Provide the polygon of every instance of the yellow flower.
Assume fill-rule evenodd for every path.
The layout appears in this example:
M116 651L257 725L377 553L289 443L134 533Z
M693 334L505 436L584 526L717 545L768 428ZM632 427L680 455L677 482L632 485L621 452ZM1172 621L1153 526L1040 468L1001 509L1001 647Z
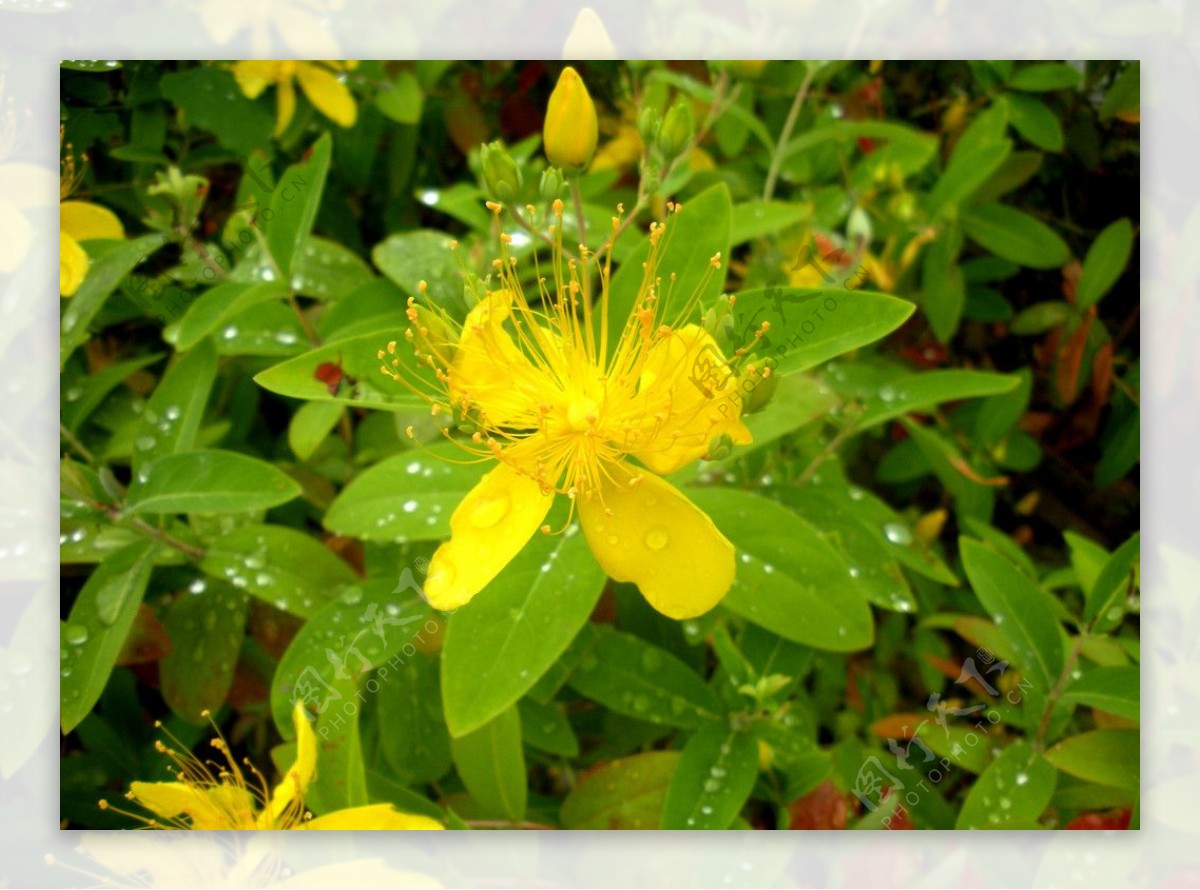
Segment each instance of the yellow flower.
M66 200L77 186L82 175L82 170L77 170L74 157L68 144L60 169L60 295L67 297L74 295L85 279L89 266L89 258L79 242L94 239L121 239L125 237L123 226L115 214L102 206L88 202Z
M545 155L552 165L576 171L588 165L596 149L598 138L598 120L595 106L583 81L573 67L567 66L562 72L548 102L543 133Z
M247 762L250 779L233 757L221 734L210 743L222 755L223 763L204 762L187 751L178 751L160 742L156 746L176 763L177 782L133 782L127 798L154 814L154 819L131 814L153 828L195 830L441 830L443 826L428 817L397 812L389 803L348 808L313 818L304 808L303 795L316 771L317 743L302 703L298 701L293 712L297 748L296 759L280 783L271 791L261 773ZM101 808L110 809L108 802L100 801Z
M295 82L299 83L305 94L317 109L340 126L349 127L356 122L357 106L349 90L337 75L357 67L357 61L335 61L247 60L234 63L233 73L241 90L248 98L255 99L272 83L277 87L277 117L275 135L280 136L293 118L296 103Z
M395 341L379 352L384 372L430 399L435 413L458 411L476 428L467 451L498 463L463 500L451 517L451 538L434 553L424 591L433 607L449 611L466 603L493 579L543 525L556 493L567 495L595 559L613 579L635 583L656 610L679 620L713 609L729 589L735 574L734 549L705 514L662 477L706 455L715 440L744 444L751 440L742 420L741 378L705 329L687 320L700 312L696 295L674 293L674 274L665 280L657 275L658 252L668 225L654 223L644 275L627 319L610 320L609 263L594 263L588 252L564 265L561 258L562 201L555 201L553 291L540 279L538 300L528 301L502 241L498 289L486 292L461 325L410 300L408 338L415 346L416 365L433 371L422 381L397 353ZM600 274L598 302L592 294L591 280ZM720 267L719 255L711 259L708 275ZM745 375L770 374L747 367Z

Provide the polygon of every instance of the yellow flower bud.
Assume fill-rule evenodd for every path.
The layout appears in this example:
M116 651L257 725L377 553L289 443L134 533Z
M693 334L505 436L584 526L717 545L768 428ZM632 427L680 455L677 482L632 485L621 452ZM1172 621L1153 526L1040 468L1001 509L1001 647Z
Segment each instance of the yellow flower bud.
M545 155L552 165L574 171L584 168L591 160L597 146L598 136L598 121L595 107L584 83L574 68L568 66L563 71L549 99L543 133Z

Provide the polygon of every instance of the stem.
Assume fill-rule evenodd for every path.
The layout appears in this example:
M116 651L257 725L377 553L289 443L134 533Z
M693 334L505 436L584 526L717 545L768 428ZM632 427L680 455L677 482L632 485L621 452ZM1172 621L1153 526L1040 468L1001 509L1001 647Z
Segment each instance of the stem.
M186 237L187 243L196 253L207 267L213 271L217 278L224 280L228 280L229 274L220 264L216 263L200 241L189 233Z
M316 347L321 344L321 340L297 301L294 292L289 292L288 299L290 305L299 320L302 327L312 346Z
M95 456L83 445L73 433L60 422L60 436L89 464L96 464ZM7 426L3 428L7 431Z
M571 186L580 244L586 246L586 220L584 215L582 198L578 175L571 178Z
M541 241L551 248L555 248L555 243L545 232L537 230L527 221L521 215L515 204L508 207L511 216L518 225L533 237ZM562 249L563 254L569 258L575 259L575 254L564 246Z
M138 518L127 519L129 526L149 537L158 540L192 559L199 560L205 556L205 550L182 541L166 532L149 524ZM107 514L114 522L120 519L120 512L116 510L109 510Z
M1047 702L1039 724L1033 744L1034 750L1041 751L1044 746L1044 737L1050 721L1054 706L1061 696L1070 677L1070 673L1079 657L1084 640L1084 636L1082 632L1076 639L1074 645L1068 655L1061 673L1047 698Z
M840 447L857 429L857 418L851 418L846 424L813 459L797 478L796 485L803 485L808 482L824 462L830 458Z
M774 151L763 192L763 200L767 201L772 197L789 140L812 83L816 69L810 67L802 83L795 96Z

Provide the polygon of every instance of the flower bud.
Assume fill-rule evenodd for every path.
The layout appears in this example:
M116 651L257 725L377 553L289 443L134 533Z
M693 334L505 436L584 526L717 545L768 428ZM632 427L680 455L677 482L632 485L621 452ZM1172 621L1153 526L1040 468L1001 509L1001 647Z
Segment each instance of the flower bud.
M555 167L548 167L542 174L539 187L542 198L547 201L552 201L561 197L564 180L562 171Z
M480 149L480 161L484 178L490 197L501 202L508 203L515 201L519 198L523 182L520 169L501 143L497 141L492 143L482 145Z
M671 107L664 118L658 133L657 145L664 157L670 161L682 153L692 141L695 129L694 118L689 101L681 100Z
M594 155L598 139L598 121L595 107L584 83L573 67L567 66L562 72L549 100L543 129L544 151L551 164L576 172L587 166Z
M655 108L647 106L642 109L638 117L638 133L645 144L651 145L656 142L662 121L661 116Z
M761 369L758 373L752 374L748 372L742 375L739 385L742 393L743 405L743 414L750 414L760 411L768 405L775 393L778 385L779 376L773 373L768 376Z

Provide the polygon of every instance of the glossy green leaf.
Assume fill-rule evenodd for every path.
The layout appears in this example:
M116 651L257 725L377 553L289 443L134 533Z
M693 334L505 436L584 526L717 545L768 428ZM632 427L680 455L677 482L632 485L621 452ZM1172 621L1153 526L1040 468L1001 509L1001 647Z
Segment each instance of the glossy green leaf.
M149 463L166 455L186 451L194 447L207 402L215 381L217 368L217 353L210 342L204 342L189 352L178 357L168 369L142 410L136 430L131 464L135 474L140 474Z
M874 399L869 400L858 422L858 429L866 429L904 414L927 413L936 406L948 402L994 395L1011 391L1019 384L1019 377L982 371L958 370L944 370L923 372L906 376L884 386Z
M524 820L528 793L519 713L515 706L502 712L487 724L469 734L450 740L454 764L468 791L485 814L512 821Z
M964 454L955 441L931 424L927 426L916 423L906 417L901 419L901 424L926 460L934 473L945 488L954 498L956 512L965 517L973 517L985 520L989 519L994 506L995 496L994 489L978 481L984 477Z
M248 154L256 147L270 143L275 116L270 104L252 102L242 94L230 70L216 65L205 65L188 70L165 73L161 79L162 96L180 108L186 121L192 126L211 131L222 145L240 155Z
M455 737L474 731L524 696L564 651L583 626L595 606L607 578L591 555L583 537L572 524L564 535L536 535L507 567L466 605L457 610L449 622L443 654L442 684L447 724Z
M374 247L371 254L373 262L391 280L398 285L410 296L420 297L420 282L426 282L427 288L424 299L455 314L461 314L467 308L464 303L464 283L455 252L451 247L452 237L442 232L433 230L417 230L391 235ZM397 321L397 327L402 328L405 322L402 316Z
M309 534L283 526L261 525L243 525L214 537L200 563L202 571L280 609L302 617L309 617L358 579L349 565Z
M376 98L376 103L381 111L391 119L402 124L415 124L419 122L423 105L423 92L417 79L411 72L403 71L396 76L395 80L382 86Z
M562 757L570 758L579 756L579 743L569 721L559 706L553 703L545 704L525 697L518 704L522 725L523 736L526 744L541 751Z
M596 628L596 644L585 652L569 683L576 691L613 711L649 722L684 728L694 728L717 718L723 710L716 696L701 678L675 656L632 635L604 626Z
M407 452L384 460L355 477L331 504L324 518L325 527L333 533L379 541L414 540L437 540L448 536L450 515L487 469L478 465L461 463L461 453L455 446L441 445L422 451Z
M1097 237L1086 254L1076 292L1077 305L1083 310L1095 304L1111 289L1127 266L1133 247L1133 226L1128 218L1122 218L1110 224Z
M1032 581L1005 557L971 538L960 538L960 551L969 581L985 610L995 622L1015 657L1017 667L1033 686L1026 693L1029 713L1040 712L1042 703L1062 672L1064 659L1060 629L1045 597Z
M1010 108L1009 118L1013 128L1032 144L1047 151L1058 152L1062 150L1064 140L1062 127L1057 116L1041 101L1033 97L1015 94L1004 97Z
M1110 666L1094 668L1072 683L1063 695L1063 700L1093 708L1134 721L1140 720L1140 670L1133 666Z
M811 219L812 211L810 207L802 204L774 200L770 201L751 200L733 205L730 246L734 247L763 236L774 234Z
M305 402L293 415L288 427L288 442L294 454L303 461L311 457L320 445L337 425L345 409L341 404L330 401Z
M144 467L128 492L127 511L136 514L190 513L236 513L273 507L291 500L300 494L300 486L273 464L240 453L214 450L167 455Z
M1015 316L1010 325L1011 332L1020 335L1039 335L1066 323L1076 315L1070 304L1063 301L1044 301L1024 308Z
M1009 745L982 773L969 792L958 815L955 829L987 828L1012 820L1037 820L1043 814L1053 795L1056 779L1054 767L1024 740L1018 740Z
M78 376L64 377L60 402L60 419L63 425L73 432L77 432L82 423L101 405L106 397L135 372L162 359L162 353L152 353L114 364L96 372Z
M773 363L776 373L789 373L806 370L834 357L874 342L900 327L915 310L915 305L905 300L873 292L840 288L817 289L775 286L738 292L735 315L739 342L752 342L756 331L765 320L771 328L754 352L766 362Z
M1136 590L1140 560L1140 534L1135 533L1105 561L1093 584L1086 590L1086 598L1083 616L1085 621L1091 621L1093 633L1106 633L1116 628L1124 617L1126 600Z
M1138 790L1140 780L1140 732L1135 729L1099 729L1066 738L1047 751L1045 757L1058 770L1088 781L1130 790Z
M1025 266L1038 269L1051 269L1064 265L1070 257L1070 250L1061 237L1038 219L1015 208L997 203L974 205L963 213L961 218L965 233L974 241L999 256Z
M1039 62L1019 66L1008 80L1008 86L1014 89L1037 92L1074 88L1082 82L1082 76L1078 70L1062 62Z
M304 159L288 168L280 178L272 194L269 208L271 215L266 224L266 243L276 267L290 281L298 252L309 237L317 215L330 166L332 149L331 135L326 131L313 145Z
M631 830L647 830L660 828L667 790L680 759L679 751L653 751L623 758L606 763L583 775L564 800L560 816L563 827L568 829Z
M246 283L232 282L218 285L206 291L194 300L178 323L170 327L164 332L164 336L179 350L189 350L216 329L251 307L286 295L287 288L279 282Z
M756 740L750 733L732 729L724 723L713 723L698 730L684 747L667 792L662 819L662 829L721 830L729 828L749 797L758 773L758 748Z
M168 242L162 234L152 234L128 241L87 241L90 260L87 275L77 291L64 306L61 317L60 348L60 370L74 351L88 339L90 326L107 299L130 272Z
M873 641L874 623L863 591L850 574L850 565L809 524L789 510L758 495L730 489L692 489L688 496L709 515L737 550L737 576L722 605L753 622L789 640L823 650L843 652L865 648Z
M222 582L193 582L187 593L180 595L169 608L164 623L172 650L158 663L163 698L173 711L191 723L205 723L205 712L216 712L224 703L233 682L234 672L243 642L249 600L243 591Z
M396 666L388 665L386 674L380 671L378 701L379 747L393 775L401 784L410 785L436 781L448 772L451 766L450 739L442 714L439 660L416 652L404 658Z
M1008 139L977 145L957 146L944 171L930 192L927 200L929 213L936 214L945 207L956 207L964 202L990 177L994 174L1011 152L1013 146Z
M60 664L61 718L62 732L70 732L88 715L101 696L122 646L138 611L152 571L155 545L152 541L140 540L114 553L99 564L82 588L60 632L61 660Z

